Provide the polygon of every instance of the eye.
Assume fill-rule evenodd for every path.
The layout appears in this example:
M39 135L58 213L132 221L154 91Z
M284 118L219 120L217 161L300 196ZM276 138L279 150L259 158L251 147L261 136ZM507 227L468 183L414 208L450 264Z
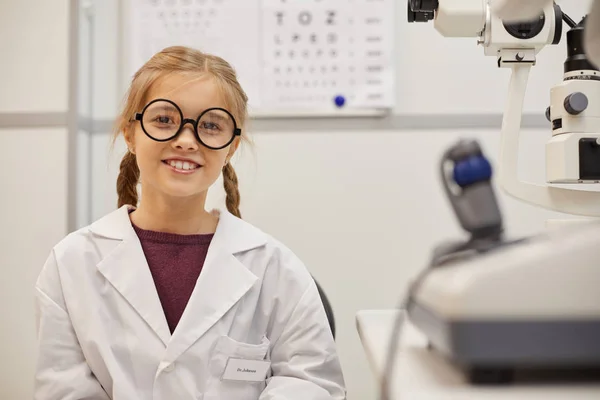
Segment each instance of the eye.
M158 116L155 118L155 122L157 122L161 124L168 124L173 122L171 117L167 116Z
M214 130L218 130L220 129L218 125L212 122L202 122L202 129Z

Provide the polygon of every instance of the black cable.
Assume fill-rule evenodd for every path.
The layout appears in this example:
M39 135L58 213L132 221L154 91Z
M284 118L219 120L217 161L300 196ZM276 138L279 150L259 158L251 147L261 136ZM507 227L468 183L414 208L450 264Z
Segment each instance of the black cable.
M427 276L432 270L441 265L451 257L468 250L472 250L474 242L472 239L466 242L453 243L436 249L428 267L421 271L414 281L409 287L408 292L403 298L398 308L398 314L395 319L394 324L389 340L386 360L382 372L382 376L380 384L379 396L380 400L391 400L390 387L390 378L394 378L393 369L395 364L398 351L398 345L401 340L401 332L404 320L407 317L406 310L408 303Z
M391 400L392 398L390 391L390 379L394 377L392 371L395 364L398 344L401 338L401 329L403 325L404 319L406 316L404 311L406 302L407 295L399 305L397 317L395 318L393 327L388 344L388 348L386 360L382 370L382 375L379 392L379 396L380 400Z
M494 234L488 237L472 237L466 241L456 242L437 247L428 266L418 274L416 278L409 287L408 292L402 299L388 343L388 349L385 363L383 367L379 393L379 400L391 400L392 398L390 391L390 379L394 377L393 370L395 364L398 351L398 345L401 340L401 332L405 318L407 318L406 310L410 300L413 298L428 274L432 272L433 270L459 258L465 259L468 252L473 253L473 255L487 252L500 247L521 243L522 239L513 240L505 242L499 236Z
M575 21L571 18L565 13L563 11L562 16L563 20L570 28L574 28L576 25Z

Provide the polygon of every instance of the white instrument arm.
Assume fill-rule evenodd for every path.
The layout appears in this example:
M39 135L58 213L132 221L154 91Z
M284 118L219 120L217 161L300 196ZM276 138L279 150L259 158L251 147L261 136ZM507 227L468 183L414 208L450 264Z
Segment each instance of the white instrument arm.
M600 217L600 193L596 192L568 189L521 181L518 176L519 135L521 128L523 106L531 64L517 64L512 67L512 72L502 125L499 170L499 182L502 188L510 195L527 203L551 210L574 215Z

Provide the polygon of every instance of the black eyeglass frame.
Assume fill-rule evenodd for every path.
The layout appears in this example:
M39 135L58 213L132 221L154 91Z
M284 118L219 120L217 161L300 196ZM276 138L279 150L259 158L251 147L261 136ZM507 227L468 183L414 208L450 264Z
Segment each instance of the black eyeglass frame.
M176 103L167 99L159 98L151 101L143 108L141 112L135 113L134 119L140 122L143 132L151 139L158 142L166 142L174 139L183 131L183 127L188 123L192 124L195 137L202 145L210 149L219 150L228 147L234 141L237 136L241 136L241 129L237 127L237 123L233 115L227 110L223 108L217 107L208 108L201 113L196 120L189 118L184 118L183 113ZM180 125L178 129L171 137L164 139L157 139L148 133L144 127L143 116L148 107L159 101L167 102L174 106L180 116ZM203 142L198 132L198 125L203 116L208 112L216 110L225 112L233 121L234 127L231 138L225 145L218 147L212 147Z

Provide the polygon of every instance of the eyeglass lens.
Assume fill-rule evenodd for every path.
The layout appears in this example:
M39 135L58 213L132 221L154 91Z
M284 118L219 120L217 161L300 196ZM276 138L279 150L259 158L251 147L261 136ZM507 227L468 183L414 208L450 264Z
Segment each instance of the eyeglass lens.
M157 101L149 105L144 112L142 120L144 130L148 135L157 140L167 140L175 136L181 127L182 118L179 109L172 104L166 101ZM198 136L203 143L208 146L217 148L225 145L231 140L234 135L235 124L231 116L224 110L210 109L203 113L198 123L197 128Z

